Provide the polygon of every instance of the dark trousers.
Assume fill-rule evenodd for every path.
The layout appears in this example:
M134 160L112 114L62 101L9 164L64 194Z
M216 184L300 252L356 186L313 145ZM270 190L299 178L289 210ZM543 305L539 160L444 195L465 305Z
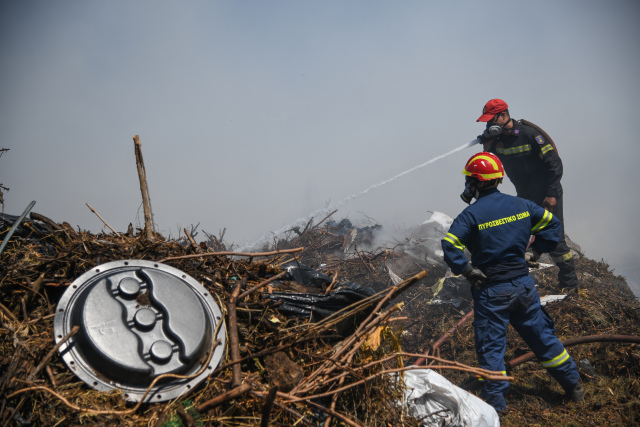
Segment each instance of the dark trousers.
M571 390L579 382L579 373L575 363L555 334L555 325L542 306L533 280L528 274L505 282L488 285L479 290L472 288L474 303L474 314L475 346L479 364L484 369L501 372L506 375L504 360L507 327L510 323L535 354L539 361L565 390ZM483 380L481 397L498 411L506 408L505 396L509 388L509 381L489 381Z
M564 229L563 206L563 194L556 198L556 205L554 209L551 213L557 217L562 222L562 237L555 250L549 253L552 259L559 269L558 278L560 287L565 288L576 288L578 285L578 281L575 266L575 261L569 248L566 241ZM527 194L518 196L532 201L543 208L544 195Z

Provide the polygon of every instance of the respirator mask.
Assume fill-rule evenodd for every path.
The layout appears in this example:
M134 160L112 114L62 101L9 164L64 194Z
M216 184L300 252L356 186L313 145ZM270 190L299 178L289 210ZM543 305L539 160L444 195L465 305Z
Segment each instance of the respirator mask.
M502 126L498 125L499 124L493 123L494 124L487 123L485 131L483 132L483 136L488 137L495 137L501 134L503 130Z
M460 196L465 203L470 204L473 198L477 196L477 180L470 176L466 176L465 181L465 187L463 192Z

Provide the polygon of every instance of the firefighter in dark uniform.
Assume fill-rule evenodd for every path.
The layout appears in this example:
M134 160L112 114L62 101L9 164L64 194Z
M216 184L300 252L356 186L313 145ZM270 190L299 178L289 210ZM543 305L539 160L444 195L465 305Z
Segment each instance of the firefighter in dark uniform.
M532 201L553 213L562 223L562 238L556 249L549 254L559 268L558 279L560 286L564 288L576 288L578 284L574 260L565 239L563 213L563 193L561 182L563 171L562 162L553 144L534 128L523 124L510 117L508 106L503 100L493 99L486 103L478 122L487 122L487 127L480 137L483 143L484 150L496 154L503 164L507 175L515 187L518 196Z
M510 323L535 354L541 364L560 384L572 400L580 402L584 394L576 364L556 336L553 321L541 306L535 284L528 271L528 261L535 261L542 253L552 251L560 240L562 229L560 221L550 212L528 200L501 193L497 188L504 175L504 169L499 159L491 153L483 152L471 157L465 166L466 184L462 198L470 204L473 198L478 199L456 217L442 243L445 261L453 273L464 275L473 286L475 346L479 364L482 368L505 373L506 328ZM506 409L505 397L509 388L508 381L483 380L481 397L499 412ZM465 257L465 247L471 252L471 262ZM537 236L527 252L531 234Z

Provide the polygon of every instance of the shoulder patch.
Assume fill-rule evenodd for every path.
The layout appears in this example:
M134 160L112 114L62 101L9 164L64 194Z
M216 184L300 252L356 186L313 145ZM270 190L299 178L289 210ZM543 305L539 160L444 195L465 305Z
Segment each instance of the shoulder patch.
M515 133L515 135L519 134L519 129L515 129L513 132L514 135Z
M541 145L545 144L545 141L542 135L539 135L535 137L536 142Z

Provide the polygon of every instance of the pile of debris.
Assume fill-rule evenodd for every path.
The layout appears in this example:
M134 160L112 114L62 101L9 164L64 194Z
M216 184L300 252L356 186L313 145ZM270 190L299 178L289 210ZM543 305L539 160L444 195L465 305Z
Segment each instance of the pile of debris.
M558 287L557 276L558 270L546 254L541 259L540 268L531 271L546 309L555 323L557 334L577 363L586 389L585 401L577 404L566 400L563 391L534 358L528 347L512 328L508 330L506 359L509 374L514 377L508 402L510 411L500 419L502 425L601 425L603 420L615 425L637 425L640 419L640 322L640 304L623 277L615 275L606 262L588 259L567 236L576 264L580 285L577 291ZM314 246L315 250L304 254L306 262L340 267L341 277L381 289L394 283L397 276L405 277L423 269L429 272L428 276L391 302L404 302L402 328L400 343L404 352L437 355L446 359L474 366L477 362L474 346L473 313L470 289L466 279L453 276L443 263L440 242L451 223L451 218L436 211L425 223L407 230L394 231L397 240L383 243L374 237L375 248L354 244L352 250L341 256L335 254L348 241L330 228L308 230L304 233L279 243L280 248L289 245ZM476 377L460 371L444 371L446 378L473 393L479 394L479 383Z
M109 424L128 425L278 425L339 423L349 425L420 425L402 404L405 388L401 378L392 374L403 371L408 360L417 356L401 352L402 303L390 302L425 279L424 269L393 285L380 267L393 258L393 252L382 250L339 261L333 244L343 240L331 225L309 227L297 239L309 243L310 249L295 246L295 239L269 251L251 254L226 251L221 238L214 241L218 251L211 250L211 242L197 243L186 231L185 242L167 240L155 233L150 240L145 231L93 235L32 213L29 220L7 215L0 217L0 240L14 232L0 256L0 293L1 297L0 418L3 425ZM179 336L181 318L190 323L188 329L197 329L198 305L193 296L171 295L167 288L182 288L192 279L200 299L215 297L216 304L225 314L208 322L216 340L200 346L197 335ZM491 372L434 358L442 369L459 369L489 377ZM144 344L150 335L154 344L144 351L129 348L133 331ZM139 363L165 369L169 374L144 377ZM359 262L367 269L362 281L343 279L360 268ZM200 377L204 368L211 371L198 386L188 380ZM322 272L304 264L323 258ZM217 345L223 347L226 333L227 351L216 360ZM187 391L164 403L175 387ZM196 357L188 357L188 346L201 347ZM368 274L376 275L377 290L369 286ZM195 364L195 371L185 368L187 358ZM186 300L189 312L179 313ZM172 372L168 367L174 362L179 366ZM142 392L130 391L142 384ZM151 329L164 321L164 328Z
M624 278L615 275L604 261L599 262L586 258L581 251L567 236L576 264L580 285L577 290L561 289L557 281L558 270L547 255L542 256L540 267L531 271L546 309L555 323L557 334L577 363L586 389L585 401L578 403L568 402L564 397L564 392L539 364L524 342L513 329L509 326L506 360L509 375L514 377L507 402L510 411L500 419L502 425L601 425L604 420L613 425L637 425L640 420L640 304L627 285ZM452 220L436 211L424 224L396 234L403 237L372 252L355 249L349 259L340 263L345 280L360 280L374 287L390 286L398 271L402 277L423 269L429 270L429 276L394 300L404 301L401 346L408 353L430 354L473 366L478 364L474 348L473 309L469 285L465 278L453 276L443 264L439 244ZM479 393L479 383L476 377L460 371L442 372L450 381L473 393ZM332 234L330 229L301 236L293 241L304 244ZM325 260L332 251L321 251L310 259Z
M440 240L450 226L450 217L437 213L420 226L394 233L394 241L380 241L381 226L355 227L347 220L336 222L329 217L291 232L257 254L228 251L220 235L198 244L186 230L184 240L170 240L143 230L94 235L36 214L16 225L15 234L0 254L0 334L0 422L5 425L322 425L410 426L429 425L469 425L452 406L418 412L405 393L413 386L398 374L416 369L412 364L422 357L429 367L451 383L431 390L433 400L444 400L444 394L460 386L475 394L479 376L492 377L492 373L478 369L473 343L472 308L467 283L452 276L442 261ZM504 425L598 425L602 419L622 425L637 424L640 418L640 348L640 306L622 278L614 276L605 263L588 260L576 251L581 288L571 292L556 287L555 266L534 272L541 296L557 296L545 307L556 323L557 333L579 364L587 392L585 400L579 404L563 402L562 392L539 365L531 361L528 348L515 332L509 331L507 356L513 381L508 403L511 411L499 421ZM156 314L159 322L171 322L172 314L154 293L134 297L129 275L144 276L148 273L131 273L127 263L161 269L173 284L193 279L199 297L213 298L223 314L212 320L213 338L199 352L194 368L140 381L149 392L135 401L122 386L103 391L108 384L119 385L123 380L95 375L95 382L80 379L78 359L71 359L65 350L86 341L98 341L111 326L103 321L97 333L70 329L54 336L54 325L67 311L68 294L92 280L100 281L105 268L116 268L115 275L103 283L126 283L108 289L121 305ZM188 391L160 404L155 398L175 380ZM0 216L0 241L4 239L19 217ZM135 318L123 322L143 331L146 318ZM175 350L188 340L167 333ZM202 368L211 370L198 385L188 381L200 377ZM150 352L152 359L165 357L163 351ZM485 419L485 425L497 425L497 417Z

